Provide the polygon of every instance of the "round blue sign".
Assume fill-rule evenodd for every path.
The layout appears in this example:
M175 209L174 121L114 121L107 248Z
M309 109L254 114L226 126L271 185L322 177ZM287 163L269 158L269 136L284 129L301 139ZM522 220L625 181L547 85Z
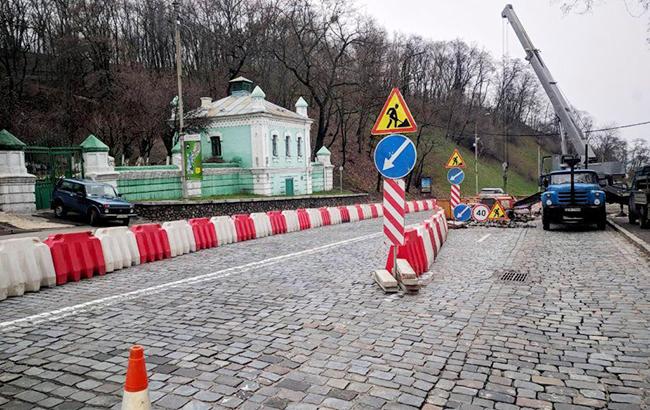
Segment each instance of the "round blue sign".
M471 218L472 214L471 208L466 204L459 204L455 206L453 210L454 218L456 221L465 222L469 220Z
M375 165L379 173L386 178L393 179L399 179L404 177L409 174L414 167L417 159L417 154L415 146L411 140L403 135L397 134L393 134L383 138L377 145L374 154L374 159Z
M464 171L460 168L452 168L448 170L447 177L449 183L452 184L456 184L456 185L460 184L464 181L465 175Z

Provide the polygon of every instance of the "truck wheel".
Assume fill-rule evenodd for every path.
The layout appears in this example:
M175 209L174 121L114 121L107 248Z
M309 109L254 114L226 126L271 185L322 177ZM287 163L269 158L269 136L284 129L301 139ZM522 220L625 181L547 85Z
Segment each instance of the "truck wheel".
M606 213L603 209L603 211L599 217L598 216L597 226L598 230L605 230L607 224Z
M631 224L636 224L637 220L637 215L634 202L635 202L634 197L635 196L631 195L629 200L628 207L628 222Z
M544 212L543 210L542 219L543 230L548 231L550 230L550 218L545 210Z
M639 216L640 226L643 229L647 229L650 225L648 219L648 210L647 205L638 208L639 212Z

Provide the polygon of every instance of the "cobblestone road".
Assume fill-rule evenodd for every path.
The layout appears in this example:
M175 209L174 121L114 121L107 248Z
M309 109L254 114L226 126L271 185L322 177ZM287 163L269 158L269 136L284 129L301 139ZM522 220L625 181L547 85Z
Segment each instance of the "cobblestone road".
M152 397L156 408L439 408L540 408L577 409L598 407L639 409L648 406L650 343L650 266L639 251L613 231L562 232L537 229L469 229L453 231L420 295L384 296L371 279L370 271L383 263L384 254L378 221L365 221L231 245L144 266L0 302L0 408L48 408L119 407L128 349L134 343L145 345ZM529 274L523 284L498 280L505 270ZM424 218L424 213L409 216L411 222Z

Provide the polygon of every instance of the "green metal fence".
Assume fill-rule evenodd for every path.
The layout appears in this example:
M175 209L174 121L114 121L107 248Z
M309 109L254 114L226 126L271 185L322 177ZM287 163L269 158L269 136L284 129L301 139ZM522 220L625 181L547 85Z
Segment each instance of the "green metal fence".
M77 146L65 147L47 147L31 146L25 148L25 160L27 169L29 173L33 174L37 177L35 185L36 209L44 209L49 207L53 188L58 179L64 177L72 177L83 178L83 161L82 148Z

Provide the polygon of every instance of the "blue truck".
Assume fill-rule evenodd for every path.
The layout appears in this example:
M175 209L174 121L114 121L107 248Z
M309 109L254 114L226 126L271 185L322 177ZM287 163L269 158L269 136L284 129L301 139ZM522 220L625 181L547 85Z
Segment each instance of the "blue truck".
M600 188L598 173L593 170L585 169L575 169L575 165L579 162L580 158L563 157L564 162L569 165L570 169L554 171L542 177L542 183L545 189L541 196L543 211L542 216L543 230L549 230L551 224L558 224L568 222L576 222L585 225L595 224L600 231L606 229L606 201L605 192Z

